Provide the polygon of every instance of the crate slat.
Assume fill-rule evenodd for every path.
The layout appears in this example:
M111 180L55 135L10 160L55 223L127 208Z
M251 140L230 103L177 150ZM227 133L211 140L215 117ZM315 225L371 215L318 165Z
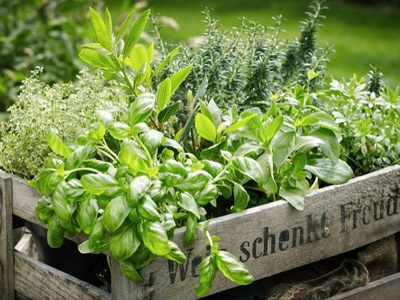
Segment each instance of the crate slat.
M391 300L398 300L400 297L400 273L397 273L370 283L363 287L356 288L352 290L329 298L329 300L374 300L378 299Z
M15 269L15 289L19 292L35 300L62 300L66 299L77 300L107 300L111 299L111 295L105 291L80 280L74 277L38 261L16 250L14 251Z
M0 178L0 299L14 300L14 277L13 248L13 236L12 213L13 209L12 202L12 183L11 178L5 176Z

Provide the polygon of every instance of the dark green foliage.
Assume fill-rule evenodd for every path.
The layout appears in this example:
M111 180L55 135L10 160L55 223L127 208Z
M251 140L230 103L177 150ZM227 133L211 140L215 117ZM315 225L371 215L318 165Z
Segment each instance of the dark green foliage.
M257 106L265 109L269 106L271 93L278 93L297 84L303 85L308 83L307 72L312 69L319 74L308 86L314 90L323 82L323 72L328 61L327 55L333 50L329 47L325 49L316 46L316 35L324 1L315 1L301 27L300 37L291 42L280 39L281 27L281 16L274 18L275 28L268 28L255 22L243 19L240 28L234 28L227 32L220 30L217 20L212 19L209 11L205 11L205 18L206 28L200 44L193 46L184 44L178 58L158 77L159 81L183 66L189 63L193 64L193 69L174 97L175 100L185 100L188 90L195 92L205 76L208 78L208 86L205 101L213 100L220 108L228 108L233 104L238 105L240 111L247 108ZM168 47L161 41L161 50L164 56L168 55ZM188 113L183 110L182 118Z
M86 18L87 5L92 1L87 0L73 1L60 0L42 1L13 0L15 1L1 1L0 11L0 111L3 112L15 101L20 90L21 81L28 76L33 69L38 66L44 67L46 71L42 78L46 83L65 82L74 80L76 75L83 66L77 57L77 49L83 43L82 24L87 23Z

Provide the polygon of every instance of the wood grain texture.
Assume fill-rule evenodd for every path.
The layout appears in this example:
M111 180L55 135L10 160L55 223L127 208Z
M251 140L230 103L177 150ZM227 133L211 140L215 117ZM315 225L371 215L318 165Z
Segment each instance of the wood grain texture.
M256 279L260 279L361 247L400 231L400 166L395 166L365 176L359 177L345 184L323 188L306 196L304 211L297 211L283 200L212 220L209 227L210 234L220 236L220 247L228 250L240 258L249 269ZM179 266L159 257L141 273L146 282L142 286L144 295L142 299L195 299L195 287L198 283L199 264L202 258L206 256L208 251L200 231L194 245L187 247L182 247L184 229L177 231L174 241L183 248L188 258L187 263ZM218 273L212 290L209 295L237 286Z
M14 300L14 273L13 250L13 237L12 214L12 191L11 187L12 183L10 178L6 176L0 176L0 299Z
M67 299L72 300L105 300L111 299L111 295L97 287L91 285L65 273L44 264L22 253L15 251L14 253L15 265L15 289L19 292L35 300L63 300Z
M344 293L329 298L329 300L374 300L378 299L385 300L398 300L400 297L400 273L395 274L370 283L364 287L360 287Z

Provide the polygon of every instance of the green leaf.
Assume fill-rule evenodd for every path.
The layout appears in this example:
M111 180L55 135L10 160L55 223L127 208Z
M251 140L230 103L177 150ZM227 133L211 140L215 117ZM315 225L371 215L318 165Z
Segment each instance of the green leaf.
M195 122L195 127L198 134L203 138L214 143L216 138L217 134L214 124L211 120L204 115L200 113L196 115Z
M278 190L278 186L276 182L274 174L273 155L268 153L263 153L257 160L257 161L260 165L263 171L263 178L264 178L262 186L264 189L267 195L271 195L276 193Z
M112 44L110 28L110 21L104 22L102 18L94 9L90 7L89 10L90 10L90 14L91 24L95 34L97 42L103 46L106 50L112 51Z
M113 70L117 71L118 67L114 61L110 58L96 51L89 49L82 49L79 54L79 57L84 61L95 67L96 67L108 70Z
M114 187L118 186L118 182L115 179L115 178L110 175L106 174L86 174L81 177L81 183L84 188L90 193L95 195L99 195L103 193L107 190Z
M133 26L128 34L127 38L126 38L123 52L123 56L124 58L128 56L131 52L135 45L138 41L143 31L147 21L150 11L151 10L147 10L141 14L135 22Z
M152 262L155 256L144 244L141 244L139 247L132 256L131 258L136 269L140 269L146 266Z
M102 139L104 138L106 129L105 130L105 126L100 122L96 122L92 127L93 127L89 132L87 136L89 140L93 141L97 143L98 142Z
M95 199L91 198L80 203L76 217L76 221L77 221L80 227L84 232L84 233L89 234L91 231L97 219L98 211L98 207L97 202Z
M63 141L62 141L54 130L50 129L47 134L46 136L46 140L50 147L53 152L66 158L70 155L71 151L67 148Z
M130 54L130 58L131 59L126 59L127 62L129 60L129 65L137 72L135 73L139 73L145 64L146 65L148 62L147 52L142 44L137 44L132 50Z
M241 119L240 119L236 122L232 124L224 130L224 134L227 134L234 131L239 129L246 125L250 120L257 116L257 114L253 114Z
M120 268L124 275L129 279L134 282L139 283L143 281L142 277L140 275L134 265L134 264L133 260L129 259L123 261L119 261Z
M192 68L192 65L190 65L180 70L174 74L170 77L171 81L171 95L176 91L181 84L186 78L190 72Z
M247 176L258 183L259 187L260 186L262 185L264 181L263 176L263 172L259 163L255 160L251 158L247 157L234 157L232 162L236 170Z
M61 225L59 219L55 214L50 220L49 219L47 230L48 228L47 235L47 242L51 248L58 248L62 246L64 240L64 236L65 230Z
M212 201L217 199L218 195L218 190L216 186L212 184L207 184L203 189L195 193L194 197L198 206L202 206L206 205Z
M144 151L136 145L133 141L129 140L124 140L121 145L120 151L118 155L119 162L123 165L128 166L129 171L132 175L136 176L138 172L146 173L149 167L150 163Z
M35 187L42 195L46 196L52 193L57 187L60 182L63 181L63 176L59 175L56 169L43 169L38 175L36 179L35 180Z
M175 187L183 191L189 192L193 194L205 187L212 179L212 176L208 173L204 171L200 170L197 171L189 173L187 177L182 181L176 184Z
M126 196L120 196L113 199L109 202L105 208L103 215L103 223L108 232L113 233L123 224L125 220L128 216L130 212L130 210L126 200Z
M112 137L118 140L122 140L126 138L129 138L132 134L131 128L126 123L120 122L113 122L115 123L111 123L107 128L107 129L110 133Z
M279 115L276 117L268 124L266 126L264 133L265 138L265 142L269 144L272 139L281 127L283 125L284 119L281 115Z
M282 187L279 191L279 196L286 200L286 201L296 209L299 210L304 210L304 200L307 193L307 192L302 189L298 188L284 188Z
M168 259L176 262L180 264L182 264L186 262L186 257L182 251L180 249L174 242L170 241L168 242L171 249L171 251L167 254L163 256Z
M244 264L240 262L238 258L232 254L226 251L221 250L216 253L216 263L218 268L226 278L240 285L246 285L251 284L254 280L253 276L250 273Z
M117 36L115 40L115 43L117 43L125 34L127 30L128 29L133 17L134 13L134 11L130 12L126 19L125 19L123 23L118 31Z
M128 122L131 127L135 126L137 124L146 120L150 115L151 114L155 104L155 97L153 94L149 93L143 93L137 97L131 105L129 109L128 116Z
M168 237L165 228L158 222L145 221L143 225L142 233L141 234L143 242L150 251L156 255L160 255L162 256L168 254L171 250L169 243Z
M57 187L55 191L54 192L52 199L52 206L54 210L58 217L60 223L65 227L69 227L69 224L71 224L72 214L66 200L68 191L67 187L67 183L63 180Z
M39 200L35 208L35 213L36 215L43 224L47 224L52 216L54 216L54 211L51 207L51 201L50 197L42 196Z
M196 292L196 296L199 297L203 296L209 292L211 290L212 286L215 276L217 268L217 266L215 260L215 254L212 254L212 255L205 257L200 264L199 271L199 284L195 287Z
M153 73L152 77L156 76L159 72L161 72L166 65L178 54L180 47L181 46L178 46L170 52L166 58L157 66Z
M182 176L182 177L186 177L188 176L188 172L183 164L175 160L171 160L173 159L167 161L167 162L160 166L160 172L169 173L170 173Z
M233 210L234 212L238 212L242 211L247 208L248 203L250 199L250 197L247 192L243 187L242 185L235 183L234 184L233 192L234 196L234 203Z
M295 139L296 136L294 132L286 132L284 133L279 135L279 137L275 139L274 140L271 144L273 151L272 150L273 156L273 160L276 167L280 168L284 163L291 153L292 152Z
M106 230L102 220L104 220L102 216L96 220L91 229L88 240L88 245L90 249L97 249L102 243L102 242L106 235Z
M173 116L175 116L178 109L180 105L180 102L176 102L166 107L159 113L158 117L158 121L161 123L163 123L167 121Z
M88 144L87 145L79 147L73 151L71 155L70 154L66 161L65 168L67 170L71 170L75 168L79 168L83 162L83 161L87 160L92 152L92 145Z
M329 159L333 161L337 161L340 155L340 145L338 139L336 135L332 130L324 128L319 128L315 130L310 132L306 132L305 136L312 136L317 138L323 141L319 143L319 146L323 152Z
M140 217L145 220L152 221L160 221L161 217L158 211L158 208L156 204L151 198L150 196L146 194L139 200L137 208L137 211Z
M158 91L157 96L157 111L159 112L163 110L170 100L171 98L172 93L171 92L171 80L168 76L165 80L163 80Z
M120 261L125 260L132 256L135 251L137 250L141 243L140 239L137 233L135 226L131 223L126 223L119 228L112 236L110 240L110 249L113 257Z
M302 172L307 162L307 155L304 153L297 153L293 158L293 162L292 160L293 166L293 173Z
M353 178L354 174L352 170L348 164L340 159L336 162L332 161L327 158L320 158L318 159L309 159L306 164L305 169L321 179L323 181L330 184L340 184L344 183Z
M150 154L154 154L161 145L162 145L164 137L162 133L161 132L156 130L151 129L146 131L140 136L140 138L143 143L150 153Z
M186 246L191 245L195 242L196 238L197 219L197 218L194 213L188 212L185 226L185 233L183 243Z
M200 219L200 215L199 208L193 196L188 193L184 192L185 193L181 193L180 197L180 201L178 202L179 206L188 211L192 213L199 219Z
M129 186L129 190L127 196L127 201L130 207L137 207L139 201L145 194L150 187L151 186L151 182L149 178L148 177L143 175L144 176L139 176L134 178L131 182Z

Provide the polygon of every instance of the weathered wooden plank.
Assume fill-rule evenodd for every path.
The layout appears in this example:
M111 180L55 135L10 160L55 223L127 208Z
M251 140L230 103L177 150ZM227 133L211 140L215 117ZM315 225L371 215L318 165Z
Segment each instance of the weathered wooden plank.
M11 178L2 175L0 178L0 299L5 299L10 300L14 299L14 274L13 251L13 238L12 215L12 189L11 187L12 183Z
M30 297L34 300L62 300L66 299L77 300L102 300L111 299L111 295L101 289L91 285L65 273L44 264L24 254L14 250L15 266L15 289L19 292Z
M41 196L38 192L27 185L25 181L21 178L16 176L11 176L13 183L12 185L13 199L13 214L36 224L40 224L40 222L34 213L36 205ZM10 176L6 173L4 171L0 171L0 176Z
M391 300L398 300L400 297L400 273L395 274L370 283L364 287L360 287L344 293L329 298L329 300L374 300L378 299Z
M228 250L238 256L247 266L256 279L263 278L351 250L383 238L400 231L400 219L399 208L400 166L395 166L355 179L344 185L332 186L318 190L306 196L305 211L297 211L285 202L281 201L247 210L239 213L212 220L209 227L210 234L220 236L220 247ZM184 250L188 258L187 263L179 266L159 257L141 273L145 281L141 287L143 291L143 299L195 299L195 287L198 283L199 263L207 254L207 247L204 243L205 239L200 232L194 246L182 247L184 229L177 231L175 240ZM218 273L211 294L236 286Z
M122 272L119 267L118 263L115 259L111 259L111 272L112 276L111 280L112 300L133 299L142 299L144 295L142 293L144 289L141 284L133 284Z

